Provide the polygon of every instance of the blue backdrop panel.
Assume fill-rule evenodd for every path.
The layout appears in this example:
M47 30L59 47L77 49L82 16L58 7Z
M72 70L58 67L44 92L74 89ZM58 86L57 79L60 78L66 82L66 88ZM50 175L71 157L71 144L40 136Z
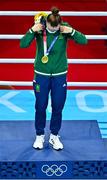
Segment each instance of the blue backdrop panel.
M67 98L65 106L63 112L63 120L91 120L95 119L99 122L107 122L107 100L106 102L107 96L107 90L68 90L67 93ZM34 107L35 100L33 91L25 90L0 90L0 120L26 120L33 120L35 112ZM51 104L49 99L49 104L47 110L47 118L49 121L51 114Z

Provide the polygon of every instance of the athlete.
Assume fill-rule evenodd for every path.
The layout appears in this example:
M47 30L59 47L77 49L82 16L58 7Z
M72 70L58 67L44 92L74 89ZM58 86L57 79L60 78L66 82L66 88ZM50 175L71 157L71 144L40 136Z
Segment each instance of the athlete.
M36 56L34 64L34 75L33 86L36 99L35 106L35 120L36 138L34 142L33 147L37 149L43 149L45 140L45 131L44 131L46 124L46 111L48 103L49 92L51 96L51 103L52 111L50 123L50 133L49 142L55 150L62 150L64 146L59 137L59 131L61 127L62 119L62 112L65 103L67 91L67 71L68 67L66 51L67 47L67 41L70 39L74 41L79 44L87 44L87 40L85 35L71 27L67 22L63 22L61 17L59 13L59 9L54 7L52 9L50 14L46 15L45 13L40 16L36 14L35 23L22 38L20 42L20 47L25 48L29 46L34 39L36 39L37 46L36 49Z

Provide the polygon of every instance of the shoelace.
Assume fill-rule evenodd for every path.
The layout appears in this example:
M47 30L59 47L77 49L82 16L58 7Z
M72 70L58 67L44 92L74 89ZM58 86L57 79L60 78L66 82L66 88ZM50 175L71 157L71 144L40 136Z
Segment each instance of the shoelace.
M59 142L60 142L59 138L61 137L58 135L56 136L54 136L53 140L55 140Z

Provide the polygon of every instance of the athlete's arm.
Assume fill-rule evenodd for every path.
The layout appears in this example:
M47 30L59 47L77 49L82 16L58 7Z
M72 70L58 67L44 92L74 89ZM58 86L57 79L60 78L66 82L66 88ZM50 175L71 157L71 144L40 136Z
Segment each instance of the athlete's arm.
M42 30L42 24L38 23L38 24L33 25L25 35L21 38L20 43L20 47L23 48L29 47L31 43L37 35L38 33L38 31Z
M66 34L68 39L73 39L76 43L81 44L87 44L88 42L88 40L87 40L85 35L82 33L76 30L69 26L60 26L60 28L61 32Z

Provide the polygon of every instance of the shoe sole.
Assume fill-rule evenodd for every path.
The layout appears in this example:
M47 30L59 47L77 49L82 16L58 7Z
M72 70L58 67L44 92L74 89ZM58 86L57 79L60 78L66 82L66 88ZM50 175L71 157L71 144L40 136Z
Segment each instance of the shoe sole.
M33 148L38 150L42 150L44 148L41 148L33 146Z

